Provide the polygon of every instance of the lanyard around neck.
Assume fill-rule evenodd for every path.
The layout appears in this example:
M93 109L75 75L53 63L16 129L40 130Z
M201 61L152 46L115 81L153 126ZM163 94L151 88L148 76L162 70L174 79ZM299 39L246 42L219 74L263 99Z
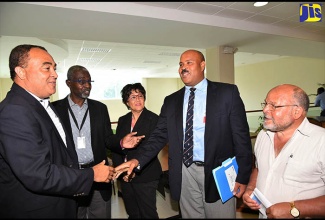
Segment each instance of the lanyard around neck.
M80 132L83 126L86 119L89 108L88 107L83 118L80 128L79 127L77 121L73 112L70 106L68 106L68 110L69 110L71 115L73 119L75 124L79 131Z

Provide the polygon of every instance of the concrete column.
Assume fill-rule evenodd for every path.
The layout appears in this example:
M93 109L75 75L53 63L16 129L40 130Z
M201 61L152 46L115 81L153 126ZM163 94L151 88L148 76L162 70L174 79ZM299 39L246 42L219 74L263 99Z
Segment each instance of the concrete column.
M214 48L206 49L206 78L212 81L224 82L234 84L235 80L234 79L234 54L237 50L238 49L232 47L226 46L221 46L217 48Z

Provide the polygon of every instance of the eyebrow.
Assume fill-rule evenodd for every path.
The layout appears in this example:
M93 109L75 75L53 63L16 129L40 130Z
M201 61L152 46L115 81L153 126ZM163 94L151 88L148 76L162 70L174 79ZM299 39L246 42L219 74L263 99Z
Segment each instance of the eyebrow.
M43 62L42 66L43 64L43 66L46 65L53 65L53 63L51 62ZM54 67L58 66L56 65L58 64L54 63Z

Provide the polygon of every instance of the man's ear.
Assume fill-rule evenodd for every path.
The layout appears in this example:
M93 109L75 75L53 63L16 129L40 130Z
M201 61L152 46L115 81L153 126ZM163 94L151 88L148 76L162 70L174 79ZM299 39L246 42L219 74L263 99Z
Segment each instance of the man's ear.
M15 66L15 71L17 76L22 80L24 80L26 77L26 72L24 68L17 66L16 68Z
M204 71L205 69L205 65L206 65L205 61L203 61L200 63L201 69L201 71Z
M294 112L293 112L295 120L296 119L300 118L303 112L303 108L299 106L295 106Z

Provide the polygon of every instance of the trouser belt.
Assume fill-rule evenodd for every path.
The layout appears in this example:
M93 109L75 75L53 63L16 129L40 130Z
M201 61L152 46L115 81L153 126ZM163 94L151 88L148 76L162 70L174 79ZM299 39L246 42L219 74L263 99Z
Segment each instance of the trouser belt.
M83 164L79 164L79 169L84 169L89 168L94 166L96 164L94 162L90 162L90 163Z
M200 161L194 161L193 163L198 166L204 166L204 162Z

